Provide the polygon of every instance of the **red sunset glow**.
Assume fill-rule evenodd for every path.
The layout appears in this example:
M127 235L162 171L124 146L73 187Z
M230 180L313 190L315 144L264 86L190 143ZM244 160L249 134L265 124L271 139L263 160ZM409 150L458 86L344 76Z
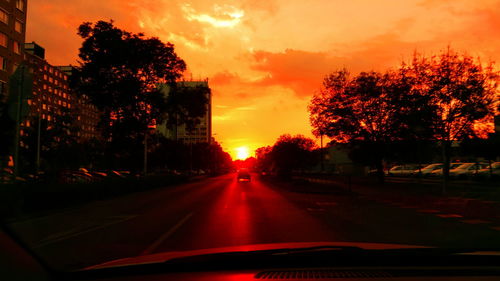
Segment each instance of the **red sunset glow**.
M307 108L313 94L317 93L326 74L332 71L345 67L354 72L365 70L382 70L398 65L402 59L409 59L415 49L427 55L451 45L455 49L489 60L497 60L500 53L500 1L443 1L423 0L401 1L279 1L204 1L166 1L135 0L127 1L71 1L55 0L51 1L30 1L26 41L35 41L45 47L47 60L54 65L77 64L77 53L82 41L75 32L81 22L113 19L118 27L152 36L173 43L179 56L186 61L188 68L186 79L208 78L213 92L213 131L226 150L236 159L243 159L252 155L256 148L271 144L283 133L298 134L312 137ZM244 146L248 151L241 151Z

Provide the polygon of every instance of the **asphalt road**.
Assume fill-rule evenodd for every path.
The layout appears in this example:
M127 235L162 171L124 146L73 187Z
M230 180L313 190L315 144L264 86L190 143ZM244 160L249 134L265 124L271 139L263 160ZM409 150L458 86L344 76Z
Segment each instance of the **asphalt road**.
M62 269L76 269L119 258L166 251L176 251L262 243L294 242L347 241L391 243L448 247L500 247L500 228L483 221L475 221L451 214L444 214L436 210L423 210L409 206L340 191L327 194L315 194L290 192L284 184L277 185L264 181L254 176L251 182L237 182L235 173L172 187L131 194L110 200L93 202L89 204L15 222L10 225L28 245L53 266Z

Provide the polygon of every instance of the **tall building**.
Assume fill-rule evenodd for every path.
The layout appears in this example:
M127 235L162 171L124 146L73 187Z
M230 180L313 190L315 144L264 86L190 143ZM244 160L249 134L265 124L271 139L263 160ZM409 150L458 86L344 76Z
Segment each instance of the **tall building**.
M4 101L7 97L9 87L8 85L10 76L24 59L23 54L23 47L25 42L26 18L27 5L26 0L0 0L0 99Z
M79 129L78 136L84 140L92 138L99 138L100 134L97 129L100 118L100 114L96 107L91 103L89 97L84 94L75 99L75 106L76 124ZM58 68L70 78L74 74L75 68L70 65L68 66L58 66Z
M35 126L34 121L39 117L49 123L56 122L57 118L65 113L69 114L78 129L77 136L80 140L99 136L96 130L98 119L98 113L94 106L87 103L73 94L69 86L69 79L71 71L70 67L59 67L53 66L45 60L45 49L34 42L25 44L26 62L33 71L33 89L32 98L27 101L30 108L28 117L22 124L23 128Z
M191 131L188 130L185 125L180 125L173 128L167 128L166 123L159 125L157 129L168 138L173 139L180 141L184 143L210 143L212 140L212 121L211 96L211 92L207 90L207 97L206 112L204 116L199 119L199 124ZM205 87L209 89L208 79L203 81L183 81L177 82L177 87ZM170 90L168 85L162 84L160 87L163 93L167 96Z

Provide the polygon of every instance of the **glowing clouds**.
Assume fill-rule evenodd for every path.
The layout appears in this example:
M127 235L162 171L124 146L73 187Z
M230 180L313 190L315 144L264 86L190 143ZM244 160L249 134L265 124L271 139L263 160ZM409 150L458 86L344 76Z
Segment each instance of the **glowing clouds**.
M186 19L189 21L197 21L203 23L207 23L215 27L233 27L240 23L241 19L244 15L244 10L239 10L234 7L227 5L221 6L216 4L213 6L214 16L204 13L197 13L195 9L191 5L186 3L181 6L181 10L185 13Z

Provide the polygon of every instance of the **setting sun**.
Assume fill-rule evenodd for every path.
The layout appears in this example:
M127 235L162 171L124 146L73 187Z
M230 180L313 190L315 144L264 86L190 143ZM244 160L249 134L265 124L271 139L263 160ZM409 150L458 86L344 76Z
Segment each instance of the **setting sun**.
M244 160L248 158L249 156L249 151L248 147L244 146L236 148L237 156L237 160Z

